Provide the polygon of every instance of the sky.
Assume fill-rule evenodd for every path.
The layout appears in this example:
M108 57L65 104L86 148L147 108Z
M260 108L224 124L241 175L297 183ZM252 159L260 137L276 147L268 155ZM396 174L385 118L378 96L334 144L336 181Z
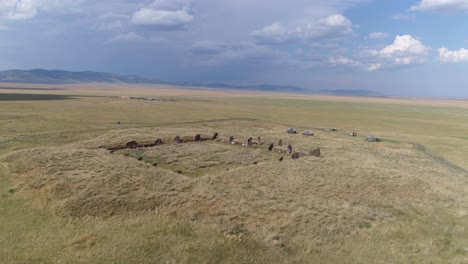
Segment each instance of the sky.
M212 83L220 82L241 85L265 84L292 85L315 90L354 89L372 90L385 95L443 97L468 97L468 0L211 0L0 0L0 70L41 68L80 71L86 70L107 72L173 81Z

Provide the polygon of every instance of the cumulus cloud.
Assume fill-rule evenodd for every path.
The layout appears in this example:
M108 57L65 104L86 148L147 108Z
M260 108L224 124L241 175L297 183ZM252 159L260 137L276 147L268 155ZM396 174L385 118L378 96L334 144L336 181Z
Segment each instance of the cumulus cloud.
M59 11L57 12L69 11L77 7L82 4L86 0L2 0L0 3L0 18L8 20L25 20L30 19L34 17L41 11Z
M296 25L292 25L286 26L280 23L274 23L259 30L252 32L251 34L259 43L282 43L290 41L305 40L323 38L338 37L351 34L353 32L352 27L352 22L341 14L336 14L325 17L318 20L306 23L300 23Z
M338 67L351 67L360 69L371 72L387 68L406 66L423 63L430 51L430 47L426 46L420 41L409 35L405 35L399 36L398 34L392 44L386 46L381 49L369 50L361 50L361 52L357 54L351 54L352 58L341 56L335 56L330 58L328 62L331 66Z
M342 65L355 67L360 65L360 61L356 61L347 57L341 56L335 56L337 57L333 57L329 58L329 63L333 66L337 66Z
M439 60L445 63L451 63L468 62L468 49L464 49L464 48L457 50L452 51L447 49L448 48L443 47L438 50L439 52Z
M368 34L368 38L371 39L384 39L389 37L389 34L384 32L372 32Z
M418 4L416 5L411 7L410 10L417 11L426 11L433 12L448 13L452 13L462 11L468 11L468 0L423 0Z
M385 60L397 65L405 65L421 63L425 62L425 58L429 52L430 48L422 44L421 42L410 35L403 35L401 36L397 35L393 43L380 50L371 50L370 53Z
M131 22L136 25L143 25L156 27L173 28L179 28L185 26L189 24L194 20L194 16L190 12L190 1L171 0L157 0L150 5L142 8L135 12L132 17Z

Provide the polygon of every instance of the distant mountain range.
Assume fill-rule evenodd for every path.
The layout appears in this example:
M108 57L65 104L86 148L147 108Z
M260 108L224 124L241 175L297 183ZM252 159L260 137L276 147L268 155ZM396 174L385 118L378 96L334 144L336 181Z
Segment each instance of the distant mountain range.
M43 84L60 84L83 83L97 82L108 83L151 83L156 84L165 82L158 80L151 80L134 76L123 76L111 73L93 72L91 71L75 72L59 70L54 70L35 69L31 70L14 70L0 71L0 82L11 83L20 83Z
M240 90L250 90L265 91L282 92L305 93L335 94L340 95L367 96L377 96L379 95L371 91L363 90L335 90L331 91L327 90L320 91L316 91L295 86L273 85L234 85L219 83L201 83L179 82L169 82L157 79L150 79L134 76L125 76L109 73L86 71L77 72L58 70L32 69L34 70L12 70L0 71L0 83L17 83L40 84L66 84L89 83L113 83L136 84L164 84L191 87L195 89L205 87L217 89Z

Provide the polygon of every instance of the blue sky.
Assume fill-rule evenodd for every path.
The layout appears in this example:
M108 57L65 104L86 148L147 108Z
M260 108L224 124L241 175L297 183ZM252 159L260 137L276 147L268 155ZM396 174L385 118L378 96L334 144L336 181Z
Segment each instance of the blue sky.
M369 89L389 95L420 96L468 97L468 0L417 0L411 1L363 0L170 0L0 0L0 70L37 68L100 71L162 79L172 81L203 82L222 82L236 84L272 84L295 85L312 89Z

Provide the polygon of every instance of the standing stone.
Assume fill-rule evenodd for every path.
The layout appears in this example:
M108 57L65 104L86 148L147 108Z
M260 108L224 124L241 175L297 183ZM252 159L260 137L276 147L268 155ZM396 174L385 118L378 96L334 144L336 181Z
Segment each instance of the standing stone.
M292 146L289 144L288 143L287 150L287 154L292 154Z
M321 152L320 148L316 148L318 149L311 150L310 153L311 156L319 157L321 156Z
M268 151L272 151L274 146L274 145L275 144L271 143L268 148Z

